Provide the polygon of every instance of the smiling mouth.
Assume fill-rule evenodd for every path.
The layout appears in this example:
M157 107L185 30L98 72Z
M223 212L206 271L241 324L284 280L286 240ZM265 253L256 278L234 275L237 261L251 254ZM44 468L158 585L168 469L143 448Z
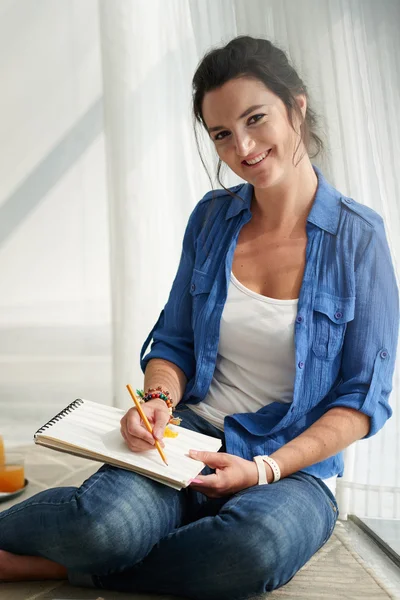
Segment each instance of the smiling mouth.
M266 152L260 155L251 161L247 162L246 160L243 160L241 164L247 167L255 167L263 162L269 155L271 151L271 149Z

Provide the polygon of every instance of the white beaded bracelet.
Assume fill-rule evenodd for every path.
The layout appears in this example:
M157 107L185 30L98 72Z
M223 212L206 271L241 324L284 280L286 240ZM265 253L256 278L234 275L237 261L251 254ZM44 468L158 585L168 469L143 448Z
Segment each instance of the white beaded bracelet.
M258 485L268 484L264 462L265 463L269 464L273 472L274 477L273 482L279 481L281 474L280 469L276 461L267 455L259 455L252 458L256 464L258 471L259 476Z

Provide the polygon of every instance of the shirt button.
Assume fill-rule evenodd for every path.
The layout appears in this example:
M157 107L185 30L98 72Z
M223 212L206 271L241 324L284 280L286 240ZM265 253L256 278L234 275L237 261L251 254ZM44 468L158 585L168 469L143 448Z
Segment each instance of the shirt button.
M193 283L191 286L191 291L194 292L196 288L195 284Z
M299 315L298 317L297 315L297 320L296 318L297 323L301 323L303 321L303 317Z
M353 203L351 202L353 201L349 198L345 198L345 202L349 204Z
M388 354L386 351L382 351L380 355L383 359L387 358Z
M301 361L298 363L298 366L301 370L304 366L304 363L305 362Z
M335 316L336 319L340 319L344 316L343 315L339 310L338 312L336 312L334 316Z

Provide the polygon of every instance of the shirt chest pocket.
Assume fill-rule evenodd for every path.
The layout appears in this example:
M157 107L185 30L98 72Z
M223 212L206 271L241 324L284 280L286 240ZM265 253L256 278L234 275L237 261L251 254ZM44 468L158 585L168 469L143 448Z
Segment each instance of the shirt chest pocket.
M194 330L197 321L204 308L215 280L213 276L193 268L193 273L190 285L190 293L192 297L192 326Z
M355 301L355 297L343 298L323 293L317 293L314 303L313 312L313 331L312 350L317 357L323 359L333 359L342 350L347 323L354 319Z

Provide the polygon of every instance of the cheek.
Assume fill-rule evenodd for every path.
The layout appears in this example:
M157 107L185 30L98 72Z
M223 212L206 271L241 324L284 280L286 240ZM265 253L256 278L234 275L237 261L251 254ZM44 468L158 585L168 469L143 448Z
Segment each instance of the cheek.
M274 140L271 140L274 145L274 153L280 158L285 160L290 158L293 154L296 143L296 140L293 136L289 135L287 131L283 131L279 137L274 138Z
M270 138L272 144L274 144L279 147L280 147L284 146L287 142L287 136L286 132L283 128L279 127L275 126L277 127L271 127L270 131L269 132L269 140Z
M286 129L285 134L285 146L290 150L291 150L296 146L299 141L299 137L291 127L290 127Z
M231 163L232 161L233 155L232 146L228 144L223 144L225 145L215 146L215 151L220 160L227 163Z
M290 144L293 137L292 134L294 133L290 127L289 124L280 122L274 123L268 123L263 130L263 135L264 139L269 141L271 145L275 145L280 148L288 146Z

